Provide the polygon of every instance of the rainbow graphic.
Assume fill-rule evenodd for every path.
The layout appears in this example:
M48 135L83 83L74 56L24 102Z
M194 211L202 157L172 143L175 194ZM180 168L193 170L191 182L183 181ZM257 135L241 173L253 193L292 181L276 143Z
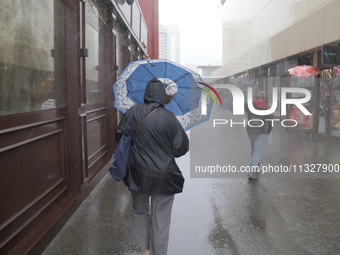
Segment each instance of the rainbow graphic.
M219 95L215 89L211 86L207 84L200 82L198 82L198 83L203 85L207 87L212 91L213 91L219 100L219 101L222 107L222 101ZM206 92L213 100L215 104L216 105L217 105L216 101L212 93L206 89L202 88L199 88L202 90Z

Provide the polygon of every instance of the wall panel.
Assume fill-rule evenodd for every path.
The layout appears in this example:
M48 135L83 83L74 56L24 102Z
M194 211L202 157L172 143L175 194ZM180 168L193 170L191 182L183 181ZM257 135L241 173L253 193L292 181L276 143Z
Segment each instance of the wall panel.
M65 117L61 117L54 119L28 123L24 125L14 127L0 130L0 163L1 167L0 176L0 249L11 248L11 243L15 243L15 240L23 238L40 219L47 215L47 213L53 209L53 204L59 198L64 196L68 186L68 181L66 167L65 134ZM4 116L1 120L11 119L11 116ZM16 117L18 118L23 117L24 113Z

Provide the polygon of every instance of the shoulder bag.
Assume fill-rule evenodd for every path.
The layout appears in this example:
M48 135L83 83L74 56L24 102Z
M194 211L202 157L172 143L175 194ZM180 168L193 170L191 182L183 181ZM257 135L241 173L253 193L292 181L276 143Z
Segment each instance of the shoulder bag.
M124 129L124 131L120 140L114 152L110 162L109 171L111 175L116 181L120 181L121 180L126 176L126 172L131 152L132 142L131 132L127 132L130 134L128 136L125 134L127 130L131 129L131 125L130 123L133 115L134 113L135 107L134 105L132 109ZM154 113L162 107L158 107L160 108L157 108L147 115L144 119L140 124L137 130L133 139L134 142L136 138L139 130L145 121Z

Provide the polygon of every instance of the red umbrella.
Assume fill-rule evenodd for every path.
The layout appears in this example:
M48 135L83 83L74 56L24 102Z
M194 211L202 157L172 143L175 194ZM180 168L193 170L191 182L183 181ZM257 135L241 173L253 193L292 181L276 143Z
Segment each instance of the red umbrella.
M300 66L297 66L293 68L289 69L288 70L289 73L294 76L301 77L309 77L314 76L320 73L320 72L316 67L309 65L304 65Z

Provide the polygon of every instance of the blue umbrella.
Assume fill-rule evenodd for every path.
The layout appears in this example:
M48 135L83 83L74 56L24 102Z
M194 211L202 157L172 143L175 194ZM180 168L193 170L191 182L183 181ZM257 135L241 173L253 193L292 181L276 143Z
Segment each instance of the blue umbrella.
M133 105L144 102L144 94L147 84L151 79L156 78L163 82L167 93L173 95L173 100L164 107L174 113L177 118L185 130L187 130L196 125L204 121L208 120L212 104L212 100L207 100L207 108L209 111L207 115L202 115L201 113L202 99L201 101L202 90L199 89L197 82L203 82L200 75L187 68L176 63L165 59L157 59L153 60L144 60L131 62L125 69L119 77L113 86L115 97L115 107L124 113Z

